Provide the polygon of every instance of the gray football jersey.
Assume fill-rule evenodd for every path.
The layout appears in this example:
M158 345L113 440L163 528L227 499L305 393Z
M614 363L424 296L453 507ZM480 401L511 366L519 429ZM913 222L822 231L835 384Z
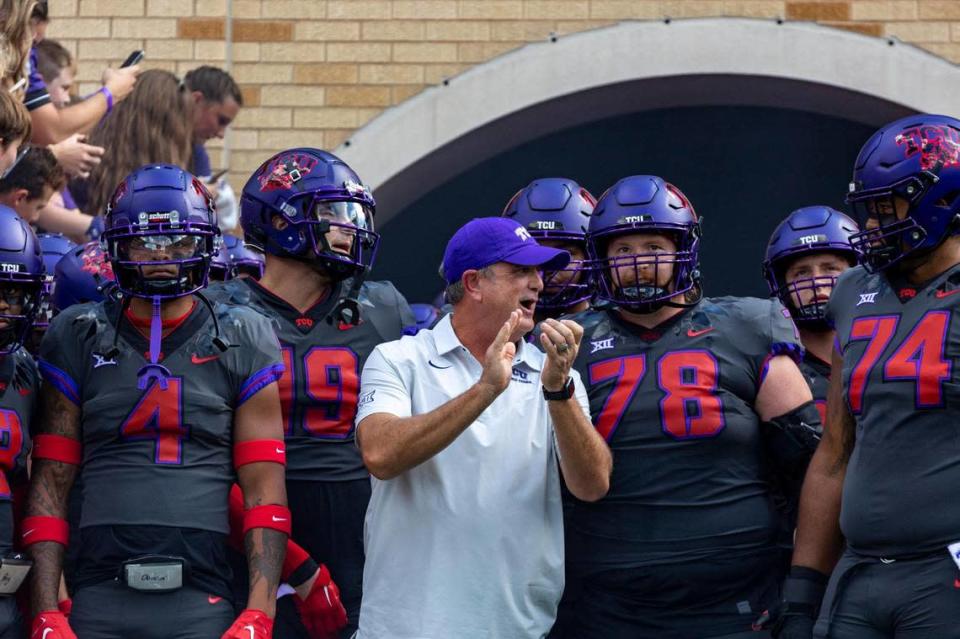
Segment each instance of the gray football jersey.
M356 326L340 322L333 312L347 283L339 284L328 298L302 313L252 279L238 279L210 288L210 294L234 304L253 307L270 318L281 344L286 371L279 382L287 448L287 479L305 481L338 481L364 479L368 474L354 441L354 419L356 415L360 373L367 357L378 344L400 338L404 327L416 323L404 298L390 282L365 282L360 290L359 301L361 322Z
M780 353L798 358L801 351L794 325L779 302L749 298L708 298L650 331L622 320L616 310L593 310L571 317L585 327L582 345L575 365L587 387L593 423L614 453L610 492L595 504L575 501L569 521L579 544L569 550L572 561L597 570L686 561L719 553L765 551L773 548L778 523L763 470L760 420L753 407L770 358Z
M845 475L840 522L848 544L859 553L888 556L934 551L960 539L960 509L954 507L956 487L960 485L960 397L960 325L953 317L960 304L960 266L950 269L921 288L893 284L882 274L869 274L860 266L842 274L828 304L828 315L837 330L838 345L843 357L843 387L845 400L856 425L856 443Z
M279 378L282 368L278 342L267 319L250 309L217 303L215 309L228 349L222 353L213 343L215 335L212 316L203 304L197 304L186 320L163 339L161 364L171 371L165 387L154 381L144 390L138 389L138 372L147 362L148 340L125 319L121 320L117 355L109 357L116 330L117 302L71 306L54 319L41 345L40 369L46 382L54 385L81 409L83 497L81 527L109 525L173 526L225 533L229 530L227 514L228 491L235 478L232 461L234 413L241 404Z
M34 413L39 379L34 361L24 347L11 354L0 358L0 472L0 540L0 555L8 553L13 545L14 524L11 483L26 480L26 458L31 447L30 426Z

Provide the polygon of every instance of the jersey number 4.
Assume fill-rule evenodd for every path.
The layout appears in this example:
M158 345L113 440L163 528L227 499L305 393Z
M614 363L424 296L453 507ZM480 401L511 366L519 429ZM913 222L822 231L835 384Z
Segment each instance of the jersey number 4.
M656 364L657 381L663 395L659 403L662 432L675 439L689 439L713 437L720 433L725 426L722 402L717 395L719 366L712 354L703 350L669 352L663 355ZM589 368L590 383L595 385L614 378L615 384L595 421L598 432L607 440L611 438L647 371L646 355L634 355L592 363Z
M190 437L190 426L183 423L182 398L182 377L168 377L166 389L154 382L144 393L140 400L120 426L120 435L127 440L154 440L154 462L160 464L177 465L182 463L183 442Z
M931 311L925 314L896 350L888 357L882 368L882 381L912 380L916 383L915 406L920 409L935 408L943 406L943 383L951 378L951 362L945 358L944 351L950 316L949 311ZM870 374L896 333L900 316L886 316L862 317L855 320L851 327L849 341L868 341L863 353L851 370L848 388L848 402L852 414L858 415L862 412L864 398Z
M359 385L359 362L356 354L346 347L313 347L302 357L302 367L295 367L293 348L283 347L282 352L285 370L279 381L279 390L286 435L293 435L295 408L299 407L302 412L299 420L305 433L315 437L329 439L346 439L352 431L356 414ZM296 375L302 375L307 402L298 401Z

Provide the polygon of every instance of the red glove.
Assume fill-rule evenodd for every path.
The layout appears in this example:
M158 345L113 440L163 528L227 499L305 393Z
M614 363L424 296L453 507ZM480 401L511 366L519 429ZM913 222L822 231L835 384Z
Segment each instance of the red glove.
M66 618L63 613L58 610L48 610L40 613L35 616L33 620L31 635L31 639L78 639L70 627Z
M272 639L273 621L262 611L248 608L241 613L230 628L222 635L221 639Z
M69 618L72 611L72 599L68 597L68 598L58 601L58 609L62 612L65 617Z
M347 624L347 613L341 601L338 587L332 580L326 566L321 564L317 571L314 582L306 598L302 600L299 595L294 595L294 600L302 621L310 636L315 639L323 639L334 634Z

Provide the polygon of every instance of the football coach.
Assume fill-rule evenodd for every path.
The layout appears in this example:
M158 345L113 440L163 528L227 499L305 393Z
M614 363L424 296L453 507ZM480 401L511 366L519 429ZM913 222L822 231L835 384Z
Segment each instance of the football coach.
M612 463L610 450L590 422L587 397L578 374L572 369L583 331L575 322L549 319L541 324L540 351L522 338L534 328L534 311L543 283L540 271L563 268L571 258L567 252L539 245L517 222L506 218L476 218L459 229L446 246L442 269L453 310L432 329L376 347L363 368L357 418L357 442L374 480L365 525L366 559L358 639L536 638L545 636L553 624L564 581L564 550L559 468L570 491L581 500L594 501L607 494Z

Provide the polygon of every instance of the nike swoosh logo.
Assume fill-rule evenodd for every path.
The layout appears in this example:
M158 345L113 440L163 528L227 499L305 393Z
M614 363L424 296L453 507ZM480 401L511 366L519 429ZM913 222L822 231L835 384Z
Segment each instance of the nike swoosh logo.
M687 336L692 338L697 337L710 332L714 330L714 327L710 327L698 330L692 329L687 330Z
M948 291L940 290L936 291L935 296L938 300L955 294L960 293L960 288L957 289L953 289Z
M272 516L272 521L275 522L284 522L288 520L285 518L279 518L275 516Z
M210 595L208 595L208 603L212 605L214 605L218 603L222 600L222 597Z
M248 631L250 636L250 639L256 639L255 628L251 625L247 625L243 627L243 629Z
M50 628L46 628L48 629L45 629L42 635L41 639L46 639L49 634L54 632L54 630Z
M219 358L218 354L203 357L199 357L196 353L191 356L191 362L194 364L201 364L213 361Z
M429 365L437 369L443 370L452 367L452 365L444 366L440 366L436 364L433 363L432 360L428 360Z
M275 451L278 454L285 454L285 449L276 448Z
M36 530L34 529L30 529L30 530L23 532L21 536L23 538L25 538L31 534Z

